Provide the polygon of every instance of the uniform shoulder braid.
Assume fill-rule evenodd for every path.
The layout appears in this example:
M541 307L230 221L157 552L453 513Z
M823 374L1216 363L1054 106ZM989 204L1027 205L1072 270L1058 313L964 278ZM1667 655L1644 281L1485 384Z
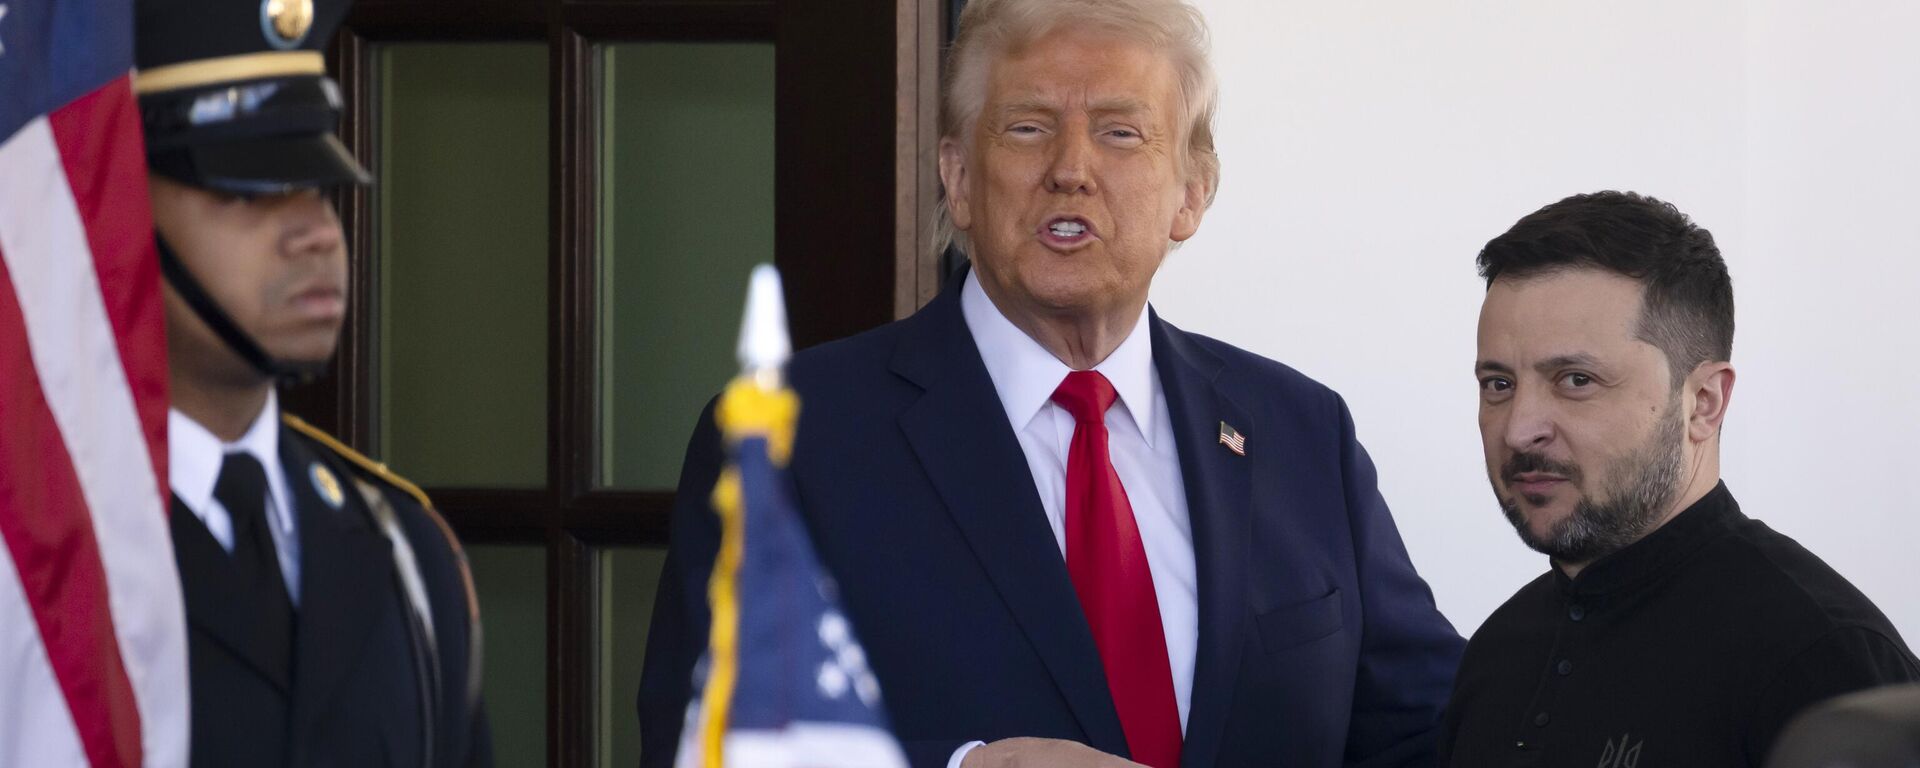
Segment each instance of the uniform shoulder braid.
M427 604L425 588L418 577L411 548L393 518L395 513L391 502L374 498L376 485L396 490L416 501L422 513L444 537L446 547L453 557L465 603L469 648L466 686L469 708L477 707L479 699L481 642L477 592L465 552L451 527L433 506L427 495L416 485L390 470L386 465L357 452L329 434L288 413L282 412L281 417L284 424L346 462L356 474L355 481L369 492L367 502L377 522L394 542L398 560L404 560L404 569L417 575L408 586L411 599L424 622L431 624L431 612ZM406 550L403 557L398 550Z
M378 462L354 450L332 436L291 414L282 412L281 417L285 425L322 446L330 452L348 463L363 481L396 490L417 502L420 508L443 536L448 549L456 555L469 606L477 605L477 598L463 548L451 527L435 508L427 495L418 486L390 470L384 463Z
M433 506L428 496L418 486L395 473L385 464L374 460L356 451L329 434L291 414L282 412L281 417L285 425L316 442L369 478L391 487L411 497L427 510L433 510Z

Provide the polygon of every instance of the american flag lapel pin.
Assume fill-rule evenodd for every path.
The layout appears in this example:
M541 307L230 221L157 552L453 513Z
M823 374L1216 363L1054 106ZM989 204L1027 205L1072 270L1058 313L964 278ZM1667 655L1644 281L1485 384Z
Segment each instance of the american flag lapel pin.
M1230 425L1223 421L1219 425L1219 442L1237 455L1246 456L1246 438Z

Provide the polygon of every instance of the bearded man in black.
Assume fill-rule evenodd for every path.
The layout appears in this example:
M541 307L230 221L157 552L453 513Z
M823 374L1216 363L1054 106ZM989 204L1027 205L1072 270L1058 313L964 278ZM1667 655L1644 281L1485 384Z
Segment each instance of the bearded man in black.
M1920 678L1920 665L1884 615L1844 578L1793 540L1744 515L1719 474L1719 439L1736 377L1732 364L1733 300L1727 269L1710 235L1669 204L1633 193L1603 192L1564 199L1524 218L1482 250L1478 264L1489 285L1478 328L1479 422L1492 489L1525 544L1551 557L1552 567L1496 611L1472 638L1463 660L1441 738L1445 763L1457 767L1550 766L1617 768L1760 766L1783 724L1799 710L1833 695Z

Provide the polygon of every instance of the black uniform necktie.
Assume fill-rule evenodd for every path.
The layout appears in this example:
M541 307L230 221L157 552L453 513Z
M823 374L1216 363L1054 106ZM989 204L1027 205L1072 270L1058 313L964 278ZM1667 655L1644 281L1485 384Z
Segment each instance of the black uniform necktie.
M268 488L264 468L251 454L239 452L226 454L214 491L215 498L226 508L232 522L233 538L233 562L236 578L235 589L257 630L254 636L263 659L286 679L290 679L294 613L279 562L266 511Z

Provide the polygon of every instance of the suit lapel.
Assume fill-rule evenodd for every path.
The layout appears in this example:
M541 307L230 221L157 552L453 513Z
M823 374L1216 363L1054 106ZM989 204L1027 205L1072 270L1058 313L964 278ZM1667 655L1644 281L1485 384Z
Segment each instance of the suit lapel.
M232 562L232 556L215 540L202 521L176 495L170 501L169 522L189 625L202 632L240 661L244 667L270 682L284 695L290 690L290 679L266 661L258 625L247 612L248 602L235 587L236 574Z
M1232 697L1243 641L1252 514L1251 460L1220 444L1221 422L1231 426L1245 438L1248 455L1267 448L1256 439L1256 426L1249 412L1229 397L1220 381L1223 361L1153 314L1150 324L1156 367L1165 390L1186 492L1194 539L1198 584L1199 630L1192 693L1182 760L1185 765L1202 766L1215 764Z
M1048 524L1027 463L961 313L957 291L949 290L918 314L891 364L895 372L924 389L924 395L900 416L901 427L920 462L986 572L1052 676L1094 748L1126 755L1126 741L1113 707L1098 652Z
M349 474L334 461L321 464L339 480L345 501L337 510L322 499L313 484L312 467L321 460L299 434L282 426L280 438L281 454L298 522L302 551L301 580L293 666L297 689L292 709L293 729L289 735L296 754L312 747L306 740L340 680L354 669L373 623L395 598L391 544L375 529Z

